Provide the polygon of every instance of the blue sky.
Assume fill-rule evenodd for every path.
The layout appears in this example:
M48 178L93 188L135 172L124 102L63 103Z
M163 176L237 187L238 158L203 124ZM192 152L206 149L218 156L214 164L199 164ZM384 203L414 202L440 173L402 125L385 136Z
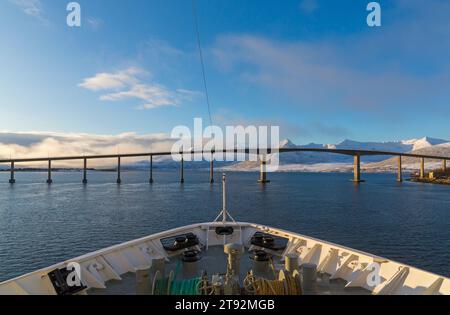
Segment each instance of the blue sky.
M382 27L370 29L366 23L368 0L319 0L273 1L197 0L198 14L214 123L221 125L280 124L282 136L299 143L335 143L348 138L356 140L397 140L429 136L450 139L449 79L450 75L450 3L446 1L397 0L379 1L382 7ZM79 0L82 10L82 28L69 28L66 24L66 0L4 0L0 5L0 130L11 132L47 132L113 135L131 132L139 134L168 133L177 125L192 125L193 117L208 117L195 35L191 0L141 0L123 1Z

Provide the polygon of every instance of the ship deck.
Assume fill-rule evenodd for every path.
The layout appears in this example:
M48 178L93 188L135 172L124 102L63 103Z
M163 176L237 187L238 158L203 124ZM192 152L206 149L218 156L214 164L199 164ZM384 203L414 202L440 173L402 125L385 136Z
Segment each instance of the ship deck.
M318 273L315 295L369 295L372 293L365 289L356 287L346 288L347 282L341 279L336 279L330 280L330 275ZM203 252L199 261L198 271L195 276L200 276L204 270L208 275L219 274L225 274L227 269L227 256L224 252L223 246L214 246ZM136 273L128 273L122 276L122 280L112 280L106 283L106 289L91 289L87 291L88 295L136 295ZM192 274L184 274L182 266L183 262L179 255L166 264L166 274L179 270L177 278L179 280L187 279L193 276ZM240 259L240 283L243 288L243 279L245 279L247 272L253 269L253 265L252 254L247 249ZM282 270L284 265L281 257L277 256L273 256L273 263L276 270ZM271 269L263 276L267 279L275 280L275 270ZM245 295L245 289L242 289L242 294Z
M97 251L0 283L0 294L13 294L32 295L36 294L61 295L83 294L94 295L126 295L162 293L177 294L170 282L161 291L154 291L157 280L173 280L178 285L186 280L201 279L203 291L190 290L191 293L251 295L262 291L250 290L248 272L253 270L252 288L261 288L260 281L271 289L260 294L271 294L274 285L281 286L281 294L352 295L378 294L385 295L435 295L450 294L450 279L381 257L317 239L283 230L250 223L236 222L211 222L190 225L166 231ZM73 266L77 266L81 285L70 286L68 281ZM234 260L230 260L230 244L235 251ZM380 281L373 283L369 281L374 276Z

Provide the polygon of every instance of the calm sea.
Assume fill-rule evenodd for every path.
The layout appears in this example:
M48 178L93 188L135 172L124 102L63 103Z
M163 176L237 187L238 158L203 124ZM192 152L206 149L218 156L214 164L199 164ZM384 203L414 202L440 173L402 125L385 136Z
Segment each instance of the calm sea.
M186 171L186 184L179 185L177 172L155 172L155 185L148 184L148 173L143 172L126 172L122 173L123 185L115 184L115 173L94 172L88 173L89 185L81 185L81 174L77 172L54 173L54 185L45 185L46 173L16 173L17 182L13 187L7 183L9 174L0 172L0 281L5 280L68 259L102 248L186 224L211 221L218 213L221 206L221 188L219 174L215 185L208 185L208 172ZM278 227L315 237L396 260L450 277L450 187L406 182L398 185L393 174L364 174L365 183L356 186L348 180L352 174L330 174L286 173L270 174L271 183L264 187L256 183L258 173L228 173L228 208L235 219Z

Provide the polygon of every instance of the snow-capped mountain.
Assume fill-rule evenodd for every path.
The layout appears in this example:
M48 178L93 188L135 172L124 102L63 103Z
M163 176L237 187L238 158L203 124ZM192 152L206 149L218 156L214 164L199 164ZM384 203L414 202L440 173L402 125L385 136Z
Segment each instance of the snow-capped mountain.
M296 145L288 139L284 140L280 142L280 148L318 148L341 149L349 149L372 150L392 152L400 152L404 153L417 151L423 153L450 156L450 142L446 140L424 137L425 138L407 140L384 142L362 142L350 140L345 140L337 144L320 144L312 143L304 145ZM339 169L348 170L348 164L353 163L353 157L330 153L306 152L293 152L280 154L280 170L297 170L312 171L317 168L320 171L335 171ZM394 161L390 161L391 156L364 156L361 161L368 166L371 165L375 166L378 164L383 167L395 166ZM256 170L259 165L255 162L242 162L227 168L233 170Z
M337 145L336 148L343 149L356 149L369 150L386 151L405 152L409 152L424 148L450 142L447 140L425 137L424 138L398 141L386 142L359 142L350 140L346 140Z
M450 141L445 140L427 137L426 137L419 139L415 139L402 141L402 144L408 145L412 145L412 147L413 147L411 151L415 151L421 149L437 145L448 143Z
M427 137L422 138L407 140L384 142L362 142L350 140L345 140L337 144L323 144L311 143L303 145L296 145L291 140L286 139L280 142L280 148L315 148L338 149L351 149L372 150L392 152L401 152L405 153L409 152L420 153L431 155L448 156L450 160L450 142L446 140ZM280 154L280 171L334 172L345 171L352 171L353 157L339 154L312 152L292 152ZM390 156L362 156L362 170L371 172L396 170L398 161ZM247 162L215 162L216 167L224 170L239 171L257 171L260 166L258 162ZM179 168L179 162L175 162L169 157L162 157L154 160L154 167L158 169L170 169ZM147 169L149 166L149 161L145 160L122 165L124 169ZM419 161L415 158L410 158L404 157L402 166L406 169L417 169ZM184 167L195 169L209 169L209 163L205 161L201 162L186 162ZM439 165L442 161L427 161L427 167L431 168ZM4 170L8 169L8 165L0 165L0 170Z
M337 144L318 144L312 143L305 145L301 145L297 146L289 140L285 140L281 142L280 147L295 148L319 148L342 149L350 149L369 150L393 152L401 152L405 153L428 148L447 143L450 141L425 137L420 139L405 140L401 141L381 142L362 142L350 140L345 140ZM351 161L352 157L343 156L332 154L300 152L286 154L287 161L283 162L294 162L306 164L311 163L339 163ZM389 157L383 156L369 156L364 158L364 162L373 162L382 161ZM286 159L281 157L282 161Z
M419 148L412 151L413 153L420 154L441 156L450 157L450 142L442 143L434 145L426 145L421 147L419 142L417 146L415 146ZM397 159L391 157L383 161L372 163L368 163L363 167L369 170L392 170L397 169ZM402 157L402 167L405 169L411 169L418 170L420 161L419 159L411 157ZM426 160L426 168L432 169L441 167L442 161L432 160Z

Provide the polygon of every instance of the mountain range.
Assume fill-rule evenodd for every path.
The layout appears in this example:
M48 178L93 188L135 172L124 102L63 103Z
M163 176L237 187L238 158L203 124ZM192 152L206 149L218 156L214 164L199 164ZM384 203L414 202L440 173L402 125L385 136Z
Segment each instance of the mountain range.
M423 138L397 141L381 142L361 142L347 139L337 144L323 144L311 143L304 145L297 145L288 139L284 140L280 142L280 148L312 148L345 149L375 150L380 151L410 153L418 153L450 157L450 141L436 138L425 137ZM292 152L280 154L280 160L279 171L310 172L348 172L352 171L353 165L353 157L339 154L314 152ZM362 170L368 172L387 172L397 170L397 159L390 156L364 156L361 158L362 164ZM228 171L258 171L260 166L258 162L244 161L246 162L215 162L215 166L217 170ZM179 162L175 162L169 157L160 157L155 159L154 167L157 169L170 169L179 168ZM145 160L125 164L121 167L125 170L149 169L149 162ZM403 157L403 168L406 170L416 171L419 167L419 159ZM209 169L209 162L203 161L201 162L185 162L185 169ZM437 161L427 160L426 167L430 170L441 166L442 161ZM0 165L0 170L6 170L10 167L6 165ZM114 166L111 170L115 170Z
M316 148L339 149L350 149L371 150L408 153L422 153L426 154L448 156L450 159L450 141L436 138L425 137L423 138L398 141L384 142L362 142L350 140L345 140L338 144L320 144L312 143L304 145L297 145L288 139L284 140L280 143L280 148ZM294 152L280 154L280 171L314 171L318 172L351 171L353 160L351 156L330 153L308 152ZM362 166L363 170L374 171L391 171L397 167L397 161L393 158L389 156L364 156L362 159ZM257 170L259 166L257 162L247 162L235 163L226 170L242 171ZM402 166L406 169L417 169L419 161L413 158L404 158ZM429 167L434 166L441 161L430 161Z

